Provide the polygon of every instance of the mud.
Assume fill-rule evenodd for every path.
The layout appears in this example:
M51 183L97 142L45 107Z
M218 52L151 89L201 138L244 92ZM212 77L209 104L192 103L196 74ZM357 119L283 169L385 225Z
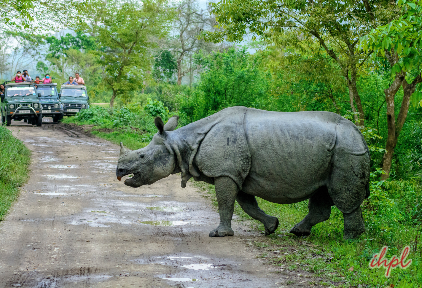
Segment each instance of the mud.
M35 287L39 288L56 287L285 287L309 287L313 279L301 276L264 263L247 243L251 241L259 241L263 236L257 232L250 232L243 222L233 221L234 237L210 238L207 233L219 223L218 214L209 202L189 183L186 189L180 188L180 175L174 175L149 186L133 189L116 180L114 171L118 155L118 146L97 138L87 136L81 129L72 132L71 127L44 123L42 128L30 126L23 122L15 122L9 127L14 136L22 140L32 152L30 179L21 189L21 195L4 221L0 223L0 287Z

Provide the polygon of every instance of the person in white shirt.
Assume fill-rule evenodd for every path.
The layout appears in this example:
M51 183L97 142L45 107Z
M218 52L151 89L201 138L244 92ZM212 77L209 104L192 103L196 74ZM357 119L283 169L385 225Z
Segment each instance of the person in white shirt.
M83 78L82 79L79 75L79 73L75 73L75 75L74 82L75 80L77 84L80 85L85 85Z
M30 75L29 75L27 70L23 70L23 74L22 77L26 80L24 81L28 82L32 81L32 79Z

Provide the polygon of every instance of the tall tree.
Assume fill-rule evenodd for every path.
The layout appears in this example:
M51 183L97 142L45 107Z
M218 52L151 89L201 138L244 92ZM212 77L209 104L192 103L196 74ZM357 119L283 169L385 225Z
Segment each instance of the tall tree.
M242 40L245 34L249 32L270 42L288 46L292 44L301 45L317 42L338 66L348 88L350 105L355 115L355 122L363 128L365 116L364 109L357 87L357 82L360 68L370 55L372 51L364 51L358 47L360 37L364 36L373 28L386 23L395 16L396 4L386 0L378 1L365 0L361 1L346 0L341 2L332 0L328 1L315 0L311 1L269 0L226 0L216 3L212 3L212 11L217 16L218 30L207 34L206 38L215 41L226 39L230 41L237 41Z
M377 28L364 38L363 45L369 51L375 51L378 55L386 58L391 68L392 81L390 85L384 92L387 105L387 117L388 133L386 147L386 151L383 157L382 167L385 172L381 178L383 180L389 177L391 168L394 150L397 144L401 131L406 120L411 100L413 94L420 94L417 90L418 85L422 82L422 33L422 5L421 1L413 0L399 0L398 3L402 10L402 16L388 24ZM397 118L395 114L396 110L397 94L401 87L403 90L403 97Z
M116 97L129 97L131 92L142 87L144 78L151 67L152 58L149 52L151 48L156 45L152 40L153 36L158 38L163 37L168 33L168 22L173 15L171 10L168 6L166 0L149 0L141 2L131 1L123 2L116 0L106 2L98 1L86 12L87 19L93 19L85 27L85 31L95 37L97 42L98 48L95 53L98 57L98 63L103 67L103 82L113 92L110 102L110 107L114 106Z
M183 0L177 7L177 16L174 21L173 28L175 34L173 38L170 42L170 46L176 58L177 68L177 84L181 86L182 78L189 72L191 72L192 66L191 60L188 65L183 65L183 62L186 56L190 55L191 56L200 49L205 47L207 44L199 37L205 29L211 29L215 21L206 11L200 9L194 0Z

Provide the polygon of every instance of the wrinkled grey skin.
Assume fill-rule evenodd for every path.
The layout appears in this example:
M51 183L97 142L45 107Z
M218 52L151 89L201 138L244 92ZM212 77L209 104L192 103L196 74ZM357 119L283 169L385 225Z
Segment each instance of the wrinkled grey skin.
M309 199L309 214L291 229L292 233L301 236L310 234L312 226L330 218L331 206L335 205L344 214L344 239L357 238L365 229L360 206L364 199L369 196L369 178L370 158L368 148L362 135L354 124L338 115L330 112L298 112L292 113L264 111L242 107L232 107L178 129L174 130L177 125L178 117L172 117L165 126L160 118L155 119L158 132L147 147L134 151L130 151L122 146L116 174L119 179L129 174L134 174L132 178L125 180L126 185L133 187L149 184L175 173L182 173L182 188L190 178L214 184L219 207L220 225L210 232L210 236L232 236L231 221L236 200L247 214L264 223L266 235L273 233L278 226L278 219L266 214L258 207L255 196L280 204L289 204Z

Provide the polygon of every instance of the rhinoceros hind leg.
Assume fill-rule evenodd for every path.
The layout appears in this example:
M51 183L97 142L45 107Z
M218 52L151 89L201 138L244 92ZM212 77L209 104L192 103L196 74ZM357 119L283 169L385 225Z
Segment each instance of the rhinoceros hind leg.
M357 209L350 213L343 213L344 219L344 238L345 240L350 239L355 239L359 237L365 230L364 220L363 219L361 209L359 206Z
M255 196L247 194L241 191L239 191L236 198L237 201L243 210L251 217L263 223L265 228L265 235L269 235L275 232L278 227L279 223L278 218L268 215L262 210L260 209L256 200Z
M215 179L215 188L217 199L220 217L220 225L209 233L209 237L217 237L232 236L235 234L231 228L231 222L233 214L235 201L238 190L237 184L229 177L219 177Z
M309 212L305 218L301 222L297 224L289 231L297 236L306 236L310 235L312 226L329 219L331 212L331 207L334 203L328 194L328 189L324 186L317 190L317 192L313 194L309 200Z

